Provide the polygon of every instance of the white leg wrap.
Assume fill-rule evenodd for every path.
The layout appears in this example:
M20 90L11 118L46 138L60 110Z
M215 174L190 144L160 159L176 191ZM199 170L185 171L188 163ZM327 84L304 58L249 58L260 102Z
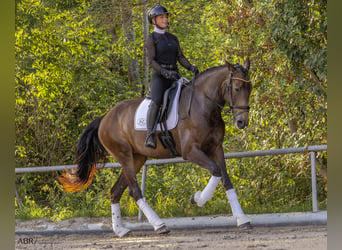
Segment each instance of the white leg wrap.
M221 179L221 177L218 177L212 176L209 181L207 185L202 192L200 191L196 192L194 196L195 201L199 207L205 206L204 205L205 203L210 200L214 193L218 184L220 183Z
M137 202L138 205L140 209L141 209L151 225L154 227L154 230L157 230L165 225L159 217L152 209L147 203L144 199L139 199Z
M239 226L248 222L252 222L251 221L243 212L239 203L237 195L234 189L230 189L226 191L227 197L230 203L233 214L233 216L237 218L237 225Z
M116 203L111 205L112 215L112 226L114 233L120 237L122 237L126 235L130 230L124 227L122 223L120 206L119 203Z

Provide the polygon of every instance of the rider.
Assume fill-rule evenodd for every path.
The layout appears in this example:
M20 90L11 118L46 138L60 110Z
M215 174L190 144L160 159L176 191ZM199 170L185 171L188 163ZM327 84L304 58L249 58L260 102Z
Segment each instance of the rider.
M180 78L177 66L177 61L185 68L196 74L199 72L195 65L190 64L183 54L177 36L165 31L168 26L168 17L169 13L165 7L161 5L156 5L150 9L148 13L148 18L150 23L155 26L153 32L148 37L145 44L149 61L153 69L150 86L151 102L148 109L147 116L147 135L145 143L145 147L156 148L155 133L156 121L163 98L165 90L171 87L172 83Z

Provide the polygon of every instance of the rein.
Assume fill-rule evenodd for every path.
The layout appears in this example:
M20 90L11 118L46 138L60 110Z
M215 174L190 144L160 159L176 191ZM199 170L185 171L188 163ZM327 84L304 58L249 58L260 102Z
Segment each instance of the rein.
M194 86L195 76L196 78L196 74L194 71L192 80L190 84L190 96L188 104L188 110L187 115L190 116L190 112L192 99Z

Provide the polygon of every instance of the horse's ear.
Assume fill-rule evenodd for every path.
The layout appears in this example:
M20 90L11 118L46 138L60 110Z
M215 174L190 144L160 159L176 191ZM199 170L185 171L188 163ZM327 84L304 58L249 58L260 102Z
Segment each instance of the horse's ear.
M235 70L234 65L226 61L226 65L227 65L229 71L232 72Z
M245 67L245 68L248 72L250 68L250 61L249 57L247 57L244 63Z

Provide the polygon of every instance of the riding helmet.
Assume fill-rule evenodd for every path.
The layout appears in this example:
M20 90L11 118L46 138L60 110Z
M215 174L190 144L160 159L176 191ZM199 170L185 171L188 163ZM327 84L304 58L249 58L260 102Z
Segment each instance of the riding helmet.
M152 24L152 19L157 16L163 14L169 14L169 13L165 7L161 5L156 5L152 7L148 12L148 18L150 23Z

